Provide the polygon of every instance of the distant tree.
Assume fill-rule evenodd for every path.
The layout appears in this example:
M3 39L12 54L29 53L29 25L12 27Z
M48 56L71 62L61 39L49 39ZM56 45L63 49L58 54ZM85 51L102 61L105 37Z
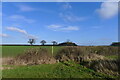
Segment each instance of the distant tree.
M72 42L64 42L57 45L62 46L76 46L78 45Z
M56 41L52 41L53 45L57 45L57 42Z
M35 39L29 39L28 43L30 43L30 45L34 45L32 44L35 43Z
M120 46L120 42L114 42L110 45L113 46Z
M44 41L43 39L40 43L43 45L46 43L45 39Z
M69 38L68 40L67 38L66 44L68 44L68 45L72 43Z

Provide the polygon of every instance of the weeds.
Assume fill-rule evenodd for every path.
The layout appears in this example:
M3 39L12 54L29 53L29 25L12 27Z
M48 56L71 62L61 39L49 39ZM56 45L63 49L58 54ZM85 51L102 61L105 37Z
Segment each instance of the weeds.
M56 62L56 60L52 57L50 53L48 53L47 49L41 48L33 48L31 49L27 49L29 50L25 51L25 53L21 55L18 55L16 58L9 62L9 64L20 65L32 65L45 64L51 64Z

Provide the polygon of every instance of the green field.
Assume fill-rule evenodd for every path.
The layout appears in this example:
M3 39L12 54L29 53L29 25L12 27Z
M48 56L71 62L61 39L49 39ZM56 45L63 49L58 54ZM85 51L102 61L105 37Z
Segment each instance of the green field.
M33 65L26 66L20 65L22 66L12 65L3 65L4 68L11 68L9 69L4 69L2 75L3 78L114 78L118 76L116 76L106 75L106 74L94 71L94 70L87 68L79 64L75 64L75 63L71 61L69 62L61 62L54 64L49 64ZM15 57L20 54L23 54L27 49L34 48L38 47L45 48L50 52L48 53L52 53L52 48L51 46L0 46L0 48L2 47L2 57ZM62 48L64 48L59 46L54 46L54 55ZM105 56L111 59L115 59L117 58L116 54L115 56L111 55L113 56Z
M4 66L7 67L11 67L14 69L4 70L3 71L3 78L116 78L113 76L109 76L105 74L96 72L92 70L82 66L78 64L74 64L74 62L66 62L70 65L69 66L63 63L49 64L45 64L30 66Z
M49 53L52 53L52 47L50 46L1 46L2 48L2 57L14 57L20 54L23 54L27 49L39 47L48 49ZM58 53L56 52L59 51L61 47L59 46L55 46L53 47L54 51L53 54L54 54Z

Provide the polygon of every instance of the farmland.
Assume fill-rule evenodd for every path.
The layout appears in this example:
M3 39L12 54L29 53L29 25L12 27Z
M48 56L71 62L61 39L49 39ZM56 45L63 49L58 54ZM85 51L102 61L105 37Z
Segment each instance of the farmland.
M1 46L0 47L2 47L2 54L3 52L2 56L5 57L14 57L25 52L27 49L39 47L48 49L48 50L51 54L51 48L52 50L51 46ZM54 55L60 48L60 46L55 46L54 49Z
M91 69L80 64L77 64L73 61L64 61L53 64L46 64L30 65L3 65L3 78L114 78L118 76L110 75L100 72L97 72L93 69ZM10 59L11 57L13 58L19 55L24 55L25 57L24 53L29 49L31 49L32 52L32 49L36 48L40 48L48 50L48 53L52 54L51 53L52 47L50 46L1 46L2 48L2 57L5 58L9 57ZM117 47L90 47L86 46L88 47L78 47L78 49L81 49L83 53L88 53L90 51L92 53L94 53L102 55L109 59L114 60L118 59L117 58ZM65 53L70 53L72 50L73 54L74 52L71 47L67 49L67 48L60 46L54 46L54 52L53 56L55 56L60 53L62 53L63 56L64 54ZM79 50L76 49L75 53L79 53ZM66 54L65 54L65 56L70 56ZM104 54L107 53L109 54Z

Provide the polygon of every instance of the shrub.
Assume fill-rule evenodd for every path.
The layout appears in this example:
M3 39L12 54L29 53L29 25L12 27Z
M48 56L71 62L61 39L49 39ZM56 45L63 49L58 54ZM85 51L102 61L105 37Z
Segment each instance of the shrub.
M87 50L90 48L82 47L69 46L69 47L62 48L57 54L55 58L58 60L64 62L62 61L67 61L71 60L79 63L84 61L91 60L103 59L104 57L105 56L98 55L94 53L90 53L90 50Z
M84 62L83 65L98 72L104 73L110 75L118 76L119 74L118 63L119 65L119 60L96 60L92 61Z
M118 47L105 46L93 46L95 47L91 47L92 52L95 52L97 54L106 56L113 55L117 55L118 53Z
M10 62L10 64L21 65L31 65L44 64L51 64L56 62L56 60L48 53L47 49L39 48L34 48L26 50L24 54L18 56Z

